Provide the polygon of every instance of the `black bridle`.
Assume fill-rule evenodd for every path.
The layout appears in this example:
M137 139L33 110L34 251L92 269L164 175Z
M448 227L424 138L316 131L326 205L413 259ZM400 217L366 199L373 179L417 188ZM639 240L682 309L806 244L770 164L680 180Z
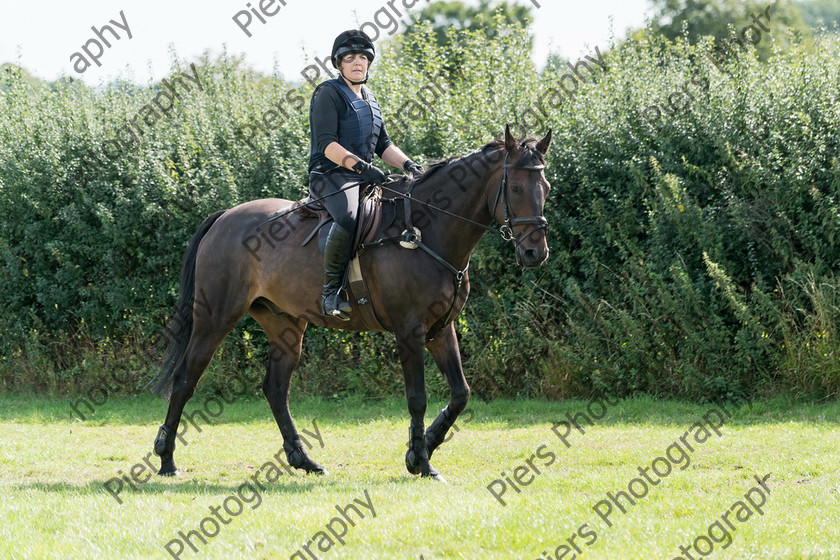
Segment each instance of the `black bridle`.
M519 166L507 164L508 153L506 153L503 168L503 174L502 181L493 206L492 214L495 216L496 209L500 198L504 200L504 222L498 230L501 237L506 241L515 242L514 246L516 247L526 238L539 229L547 228L547 221L545 217L541 216L511 217L507 180L508 176L507 172L508 168L520 169L530 171L541 171L545 169L545 165ZM536 225L524 235L517 240L515 236L512 228L518 225L524 225L527 224L532 224Z

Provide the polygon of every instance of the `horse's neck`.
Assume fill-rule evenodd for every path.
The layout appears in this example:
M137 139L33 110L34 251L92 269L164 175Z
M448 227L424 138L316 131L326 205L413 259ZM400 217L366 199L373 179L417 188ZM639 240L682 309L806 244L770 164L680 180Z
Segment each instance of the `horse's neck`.
M421 193L417 193L418 198L446 210L455 216L448 215L437 210L429 209L429 215L434 218L431 222L429 231L441 255L457 268L461 269L465 267L473 250L486 230L468 222L467 219L489 227L493 220L488 201L493 189L491 179L499 169L499 163L489 160L485 152L477 152L455 161L438 173Z

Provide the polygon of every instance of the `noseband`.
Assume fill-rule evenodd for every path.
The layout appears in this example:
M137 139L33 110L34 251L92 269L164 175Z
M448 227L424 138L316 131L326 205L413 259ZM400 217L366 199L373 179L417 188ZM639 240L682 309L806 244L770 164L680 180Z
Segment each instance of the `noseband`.
M508 191L508 168L520 169L530 171L540 171L544 169L546 165L520 166L512 165L507 163L508 156L506 152L503 167L503 177L493 205L493 215L494 215L501 197L504 205L504 222L498 230L503 240L514 242L515 248L526 238L539 229L547 228L547 221L545 217L541 216L511 217L511 214ZM518 225L525 225L532 224L536 226L523 235L517 240L512 228Z

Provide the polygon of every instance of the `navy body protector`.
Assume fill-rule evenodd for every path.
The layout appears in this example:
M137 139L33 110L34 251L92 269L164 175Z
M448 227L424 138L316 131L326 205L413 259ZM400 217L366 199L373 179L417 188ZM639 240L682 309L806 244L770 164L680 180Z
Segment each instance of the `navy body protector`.
M340 92L346 101L350 109L345 114L339 116L338 141L344 148L368 163L372 162L382 127L383 122L382 113L375 96L366 86L362 86L366 99L359 98L346 84L342 79L336 78L324 82L317 87L334 87ZM317 149L313 142L313 150Z

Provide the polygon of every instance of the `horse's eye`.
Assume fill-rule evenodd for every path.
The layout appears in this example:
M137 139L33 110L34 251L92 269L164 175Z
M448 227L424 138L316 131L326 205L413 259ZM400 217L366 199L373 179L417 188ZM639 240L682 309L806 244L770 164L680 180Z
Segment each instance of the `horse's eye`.
M520 194L521 192L521 187L517 185L512 185L511 188L512 192L516 194Z

